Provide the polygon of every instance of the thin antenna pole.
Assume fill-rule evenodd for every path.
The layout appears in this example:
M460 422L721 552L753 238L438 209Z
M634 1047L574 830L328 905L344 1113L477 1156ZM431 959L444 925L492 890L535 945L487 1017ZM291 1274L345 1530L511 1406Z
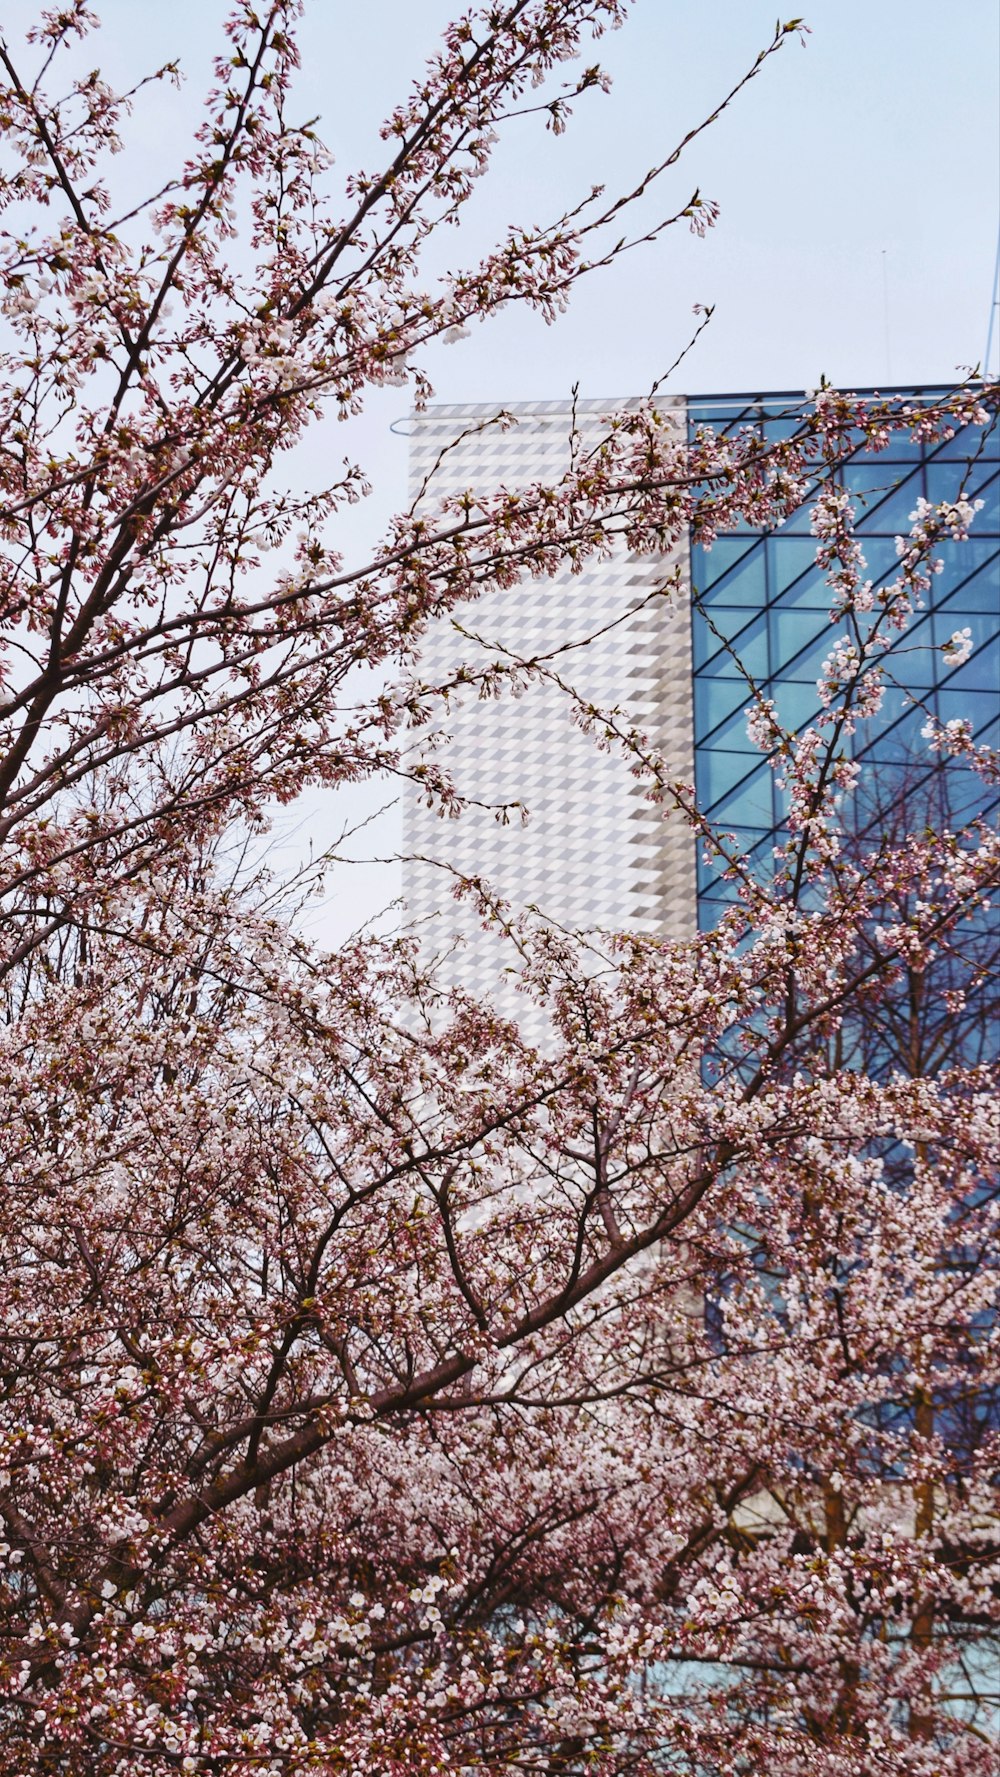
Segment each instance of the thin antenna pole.
M986 345L983 359L982 372L984 380L989 380L990 372L990 357L997 311L1000 306L1000 228L998 228L997 252L991 293L989 318Z
M887 385L892 386L893 381L890 336L889 301L887 267L887 250L883 248L881 253L882 263L884 335L886 374Z

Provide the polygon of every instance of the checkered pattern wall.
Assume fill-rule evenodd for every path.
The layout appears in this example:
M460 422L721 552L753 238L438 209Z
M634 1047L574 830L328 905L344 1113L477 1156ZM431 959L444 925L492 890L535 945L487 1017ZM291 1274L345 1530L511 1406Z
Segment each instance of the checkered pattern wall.
M495 937L484 932L472 906L455 901L449 890L460 877L480 877L516 911L532 907L561 925L577 928L623 928L682 934L694 929L694 860L689 829L677 814L668 820L647 802L619 748L605 753L575 720L573 702L552 683L532 683L522 695L481 701L473 690L452 706L428 756L447 767L461 793L489 806L468 808L457 821L442 821L411 791L405 804L404 889L409 912L426 946L439 952L457 938L460 945L447 962L447 980L494 997L500 1009L523 1018L524 1008L502 972L513 959ZM648 600L650 589L664 583L664 563L630 557L624 549L611 560L539 581L526 574L513 588L491 593L431 626L418 669L424 682L443 682L462 664L478 667L490 659L542 657L580 642L551 663L584 700L601 708L618 708L665 752L672 774L691 778L691 661L688 601ZM573 412L568 404L531 403L506 408L516 422L507 431L487 424L492 411L478 406L435 406L412 420L411 477L414 498L441 459L425 504L453 492L558 481L568 466ZM614 404L590 402L577 405L576 422L584 448L603 435L602 418ZM493 810L516 802L527 808L528 821L498 822ZM675 417L684 426L682 402Z

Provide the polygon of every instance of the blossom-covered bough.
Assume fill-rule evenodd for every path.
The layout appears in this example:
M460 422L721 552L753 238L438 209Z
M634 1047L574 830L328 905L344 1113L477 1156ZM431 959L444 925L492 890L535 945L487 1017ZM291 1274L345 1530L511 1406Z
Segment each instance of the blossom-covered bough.
M28 49L3 45L2 700L0 711L0 971L3 985L0 1420L0 1773L28 1774L582 1773L984 1774L992 1767L989 1629L996 1610L995 1418L996 1080L987 1055L953 1048L944 1067L869 1061L858 1033L943 954L956 958L946 991L983 1004L982 958L961 975L1000 866L986 823L929 822L846 843L844 809L859 789L844 737L878 706L889 644L923 595L939 538L965 536L969 502L916 511L891 584L871 586L833 470L851 448L989 424L997 393L975 384L914 413L823 391L792 437L765 445L751 430L680 444L651 401L609 418L605 438L552 486L477 490L400 515L369 562L338 555L337 516L367 485L356 465L309 495L277 492L276 460L325 409L354 413L368 388L406 380L425 399L420 347L516 300L554 314L579 276L625 250L629 211L677 164L679 149L621 198L595 196L547 230L514 232L478 265L423 289L420 251L469 197L508 115L534 106L555 128L600 71L555 84L588 35L622 22L622 0L511 0L470 13L385 128L385 167L349 180L337 205L323 146L292 121L295 5L239 6L192 154L148 204L117 215L108 171L129 104L76 62L90 12L77 1L45 14ZM487 883L460 883L497 929L554 1032L543 1054L486 1006L442 990L409 939L359 941L330 956L307 944L227 862L230 848L306 787L416 771L442 810L461 809L463 786L416 760L415 734L450 691L419 678L418 639L432 615L526 575L750 524L775 526L812 491L835 623L818 721L799 736L748 679L748 722L789 789L790 822L764 881L619 711L576 707L602 744L623 747L663 817L690 821L739 890L718 928L687 944L625 934L577 937L497 904ZM932 753L992 782L996 759L967 733L931 727ZM636 236L714 216L697 192ZM498 661L486 688L552 664Z

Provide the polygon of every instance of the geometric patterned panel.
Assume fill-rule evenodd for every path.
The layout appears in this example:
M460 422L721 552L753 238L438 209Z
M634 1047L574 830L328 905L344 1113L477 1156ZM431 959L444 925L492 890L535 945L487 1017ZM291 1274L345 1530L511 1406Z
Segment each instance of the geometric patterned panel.
M557 687L532 682L521 696L481 701L473 689L453 701L434 735L418 730L417 747L448 769L461 793L489 806L467 808L457 821L441 821L409 787L404 800L404 897L426 953L439 953L459 941L444 967L444 980L490 997L500 1010L525 1022L525 1008L502 973L511 956L450 893L456 873L485 879L516 911L534 906L568 928L630 929L684 935L695 926L694 862L690 831L679 817L667 820L645 801L617 747L606 753L574 722L572 706ZM664 599L637 609L664 577L664 563L630 557L624 548L609 560L539 581L526 575L513 587L492 592L434 623L426 633L417 670L423 682L442 682L463 663L474 669L504 652L526 660L606 631L552 663L562 678L598 707L619 707L666 752L672 774L692 776L690 625L686 597L670 608ZM412 498L448 445L433 485L438 497L474 487L478 493L560 479L568 464L571 405L560 402L509 405L516 424L507 431L482 425L497 409L467 404L431 407L410 419ZM602 418L615 403L577 403L577 426L585 445L603 436ZM528 823L498 824L492 808L513 801L527 806ZM453 618L479 640L461 634Z

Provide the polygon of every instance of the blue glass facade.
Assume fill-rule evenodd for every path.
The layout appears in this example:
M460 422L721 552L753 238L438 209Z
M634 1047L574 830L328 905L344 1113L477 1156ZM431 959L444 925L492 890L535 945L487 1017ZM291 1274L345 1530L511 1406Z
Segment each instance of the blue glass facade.
M980 742L1000 745L1000 431L967 428L945 443L927 446L895 434L887 450L876 454L860 448L836 472L851 494L870 577L876 584L893 579L897 570L896 537L907 532L920 495L934 504L964 496L983 503L967 543L943 543L934 552L945 562L920 612L896 645L888 664L898 685L888 687L880 715L858 728L853 749L889 764L928 751L919 734L930 710L944 723L957 715L970 720ZM836 633L829 620L830 591L816 566L809 507L803 506L777 532L737 531L719 538L711 548L692 546L692 632L695 772L700 805L718 827L735 833L744 849L768 860L784 812L775 774L746 734L748 688L739 663L774 702L783 726L799 731L819 714L817 682ZM801 395L768 395L760 397L692 397L688 409L689 434L709 425L717 432L753 424L769 437L788 436L805 404ZM699 922L710 926L730 891L712 866L698 860ZM962 666L950 667L941 649L956 629L971 629L973 654ZM908 402L943 392L929 389L904 392ZM973 794L982 786L970 778Z

